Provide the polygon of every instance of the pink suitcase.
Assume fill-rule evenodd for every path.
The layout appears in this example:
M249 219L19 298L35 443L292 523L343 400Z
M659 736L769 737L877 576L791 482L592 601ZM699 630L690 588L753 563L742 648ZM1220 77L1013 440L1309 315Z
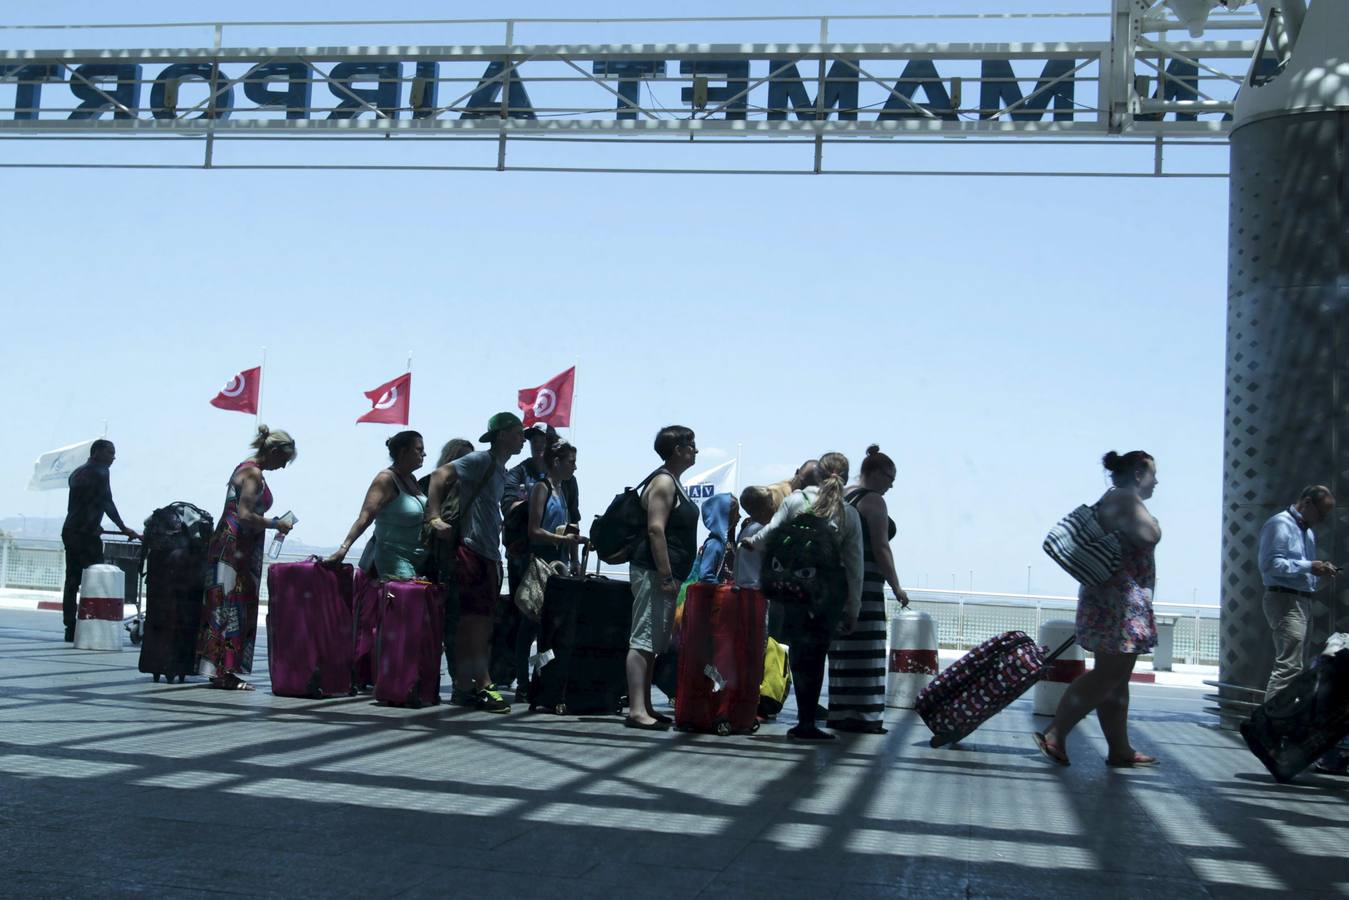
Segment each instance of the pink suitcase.
M379 580L369 578L358 566L354 574L354 618L355 634L354 639L355 655L354 686L359 692L373 687L375 680L375 653L378 636L378 628L383 596Z
M915 709L933 734L929 745L939 747L959 741L1014 701L1048 674L1051 663L1072 645L1075 639L1071 638L1051 653L1022 631L1011 631L986 640L939 674L917 697Z
M415 708L440 702L439 694L444 602L441 586L422 580L378 582L380 608L376 654L375 700L388 704Z
M271 564L267 574L269 596L266 621L269 674L273 693L282 696L318 698L351 695L353 662L352 629L353 576L351 565L327 566L314 557L307 561Z

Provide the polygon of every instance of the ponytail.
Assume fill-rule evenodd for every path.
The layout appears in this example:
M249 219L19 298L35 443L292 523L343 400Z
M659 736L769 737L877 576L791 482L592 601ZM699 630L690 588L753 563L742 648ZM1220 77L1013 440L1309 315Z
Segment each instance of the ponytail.
M830 452L821 456L819 462L821 480L814 506L815 514L824 518L833 519L839 518L842 512L844 487L849 476L850 465L847 457L840 453Z

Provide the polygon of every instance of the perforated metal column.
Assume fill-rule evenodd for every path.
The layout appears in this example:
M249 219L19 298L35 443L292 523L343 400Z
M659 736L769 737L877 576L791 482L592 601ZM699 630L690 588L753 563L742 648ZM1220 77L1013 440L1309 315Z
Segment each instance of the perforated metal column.
M1264 520L1295 499L1300 488L1309 483L1327 483L1341 501L1336 518L1316 529L1323 556L1349 565L1349 492L1349 291L1349 182L1346 172L1349 136L1349 113L1300 113L1256 121L1238 128L1231 137L1230 220L1220 678L1224 682L1264 688L1273 656L1272 635L1262 613L1262 586L1257 564L1257 537ZM1313 643L1323 643L1335 619L1349 612L1349 583L1311 603Z

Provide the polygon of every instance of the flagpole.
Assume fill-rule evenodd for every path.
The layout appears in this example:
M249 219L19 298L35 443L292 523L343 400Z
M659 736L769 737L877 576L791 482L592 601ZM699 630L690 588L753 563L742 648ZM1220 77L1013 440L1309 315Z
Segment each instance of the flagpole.
M260 425L260 416L263 392L263 388L265 381L266 351L266 347L262 346L261 363L259 369L258 398L255 410L255 431Z
M579 356L574 359L572 386L572 405L569 413L568 436L568 441L574 446L576 446L574 421L576 404L576 387L577 372L579 368Z
M739 487L741 474L741 459L743 443L737 442L737 449L735 475L733 482L733 487L734 495L738 498L740 491Z

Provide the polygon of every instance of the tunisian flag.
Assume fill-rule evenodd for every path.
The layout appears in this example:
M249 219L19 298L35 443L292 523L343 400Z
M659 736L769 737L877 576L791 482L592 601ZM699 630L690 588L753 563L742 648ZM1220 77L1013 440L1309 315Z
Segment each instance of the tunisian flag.
M373 404L371 411L358 418L356 423L374 423L407 425L409 421L411 372L408 372L370 391L366 391L365 395Z
M225 410L236 411L252 414L257 413L261 379L261 367L256 367L239 373L230 380L214 398L209 401L211 405Z
M557 427L569 427L575 380L575 367L572 367L539 387L523 389L518 392L518 406L524 414L523 421L525 426L540 423Z

